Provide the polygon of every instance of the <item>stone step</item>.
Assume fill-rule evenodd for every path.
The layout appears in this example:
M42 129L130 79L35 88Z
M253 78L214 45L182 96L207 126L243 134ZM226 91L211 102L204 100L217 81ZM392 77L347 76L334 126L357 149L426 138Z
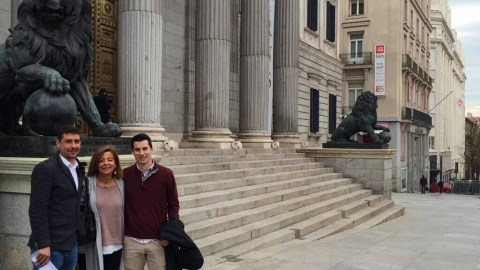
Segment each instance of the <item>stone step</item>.
M330 199L329 198L328 194L335 190L331 190L327 191L323 191L305 196L284 201L235 213L186 225L186 231L193 240L211 235L250 223L298 209L319 203L323 203L325 208L329 210L338 205L348 204L349 203L367 197L372 193L371 190L360 190ZM340 190L341 186L337 189Z
M286 180L303 178L308 177L318 178L321 182L324 179L333 179L342 177L342 173L333 173L333 168L323 168L317 169L273 174L234 179L220 180L209 182L180 185L177 186L177 191L179 196L183 196L210 192L218 190L224 190L246 186L256 185Z
M369 207L351 215L350 218L354 220L354 226L357 226L365 222L371 218L383 212L392 207L393 207L394 203L393 201L389 200L383 200L376 205L372 207Z
M182 174L176 175L175 177L177 185L189 184L194 183L212 181L229 179L236 178L240 178L252 176L265 175L276 173L297 171L322 168L325 166L321 163L308 163L304 164L299 164L280 166L264 167L260 168L242 169L223 171L217 171L200 173Z
M199 207L181 210L180 216L183 222L187 224L225 215L270 204L276 203L294 198L311 194L324 190L331 189L328 193L331 198L355 191L360 189L364 186L361 184L352 184L353 180L351 179L336 179L330 181L318 183L312 185L293 188L288 190L283 190L260 195L254 197L250 197L217 203ZM344 186L340 189L335 189L334 188Z
M393 201L387 200L383 200L378 204L372 207L367 207L349 216L319 229L308 233L308 238L312 240L316 240L324 238L329 236L346 230L351 229L357 226L365 226L361 223L366 223L370 219L374 218L375 215L379 215L387 211L393 207ZM303 224L304 227L307 224ZM303 234L306 235L307 233Z
M162 157L159 163L164 166L182 165L201 164L223 163L227 162L242 161L267 160L275 160L297 158L305 158L305 154L299 153L287 153L283 154L282 153L278 154L249 154L227 155L205 156L180 156L174 157L170 156L166 157Z
M401 216L405 215L405 208L404 206L396 205L392 205L394 206L390 208L381 213L365 222L362 224L358 225L358 229L361 230L367 229L381 224Z
M336 221L342 219L342 213L333 209L345 204L345 201L338 198L334 198L328 201L317 203L291 211L260 220L260 221L251 223L217 234L212 235L195 240L204 255L209 255L234 245L247 241L300 222L315 220L315 226L311 226L307 228L302 228L303 231L313 231L316 227L320 228ZM302 236L300 232L296 231L298 233Z
M221 156L244 155L269 154L287 154L296 153L296 149L292 148L269 149L253 148L231 149L210 149L188 148L182 148L178 149L174 149L166 154L170 157L178 157L201 156L203 157L208 156ZM161 151L162 154L165 155L166 151Z
M368 208L369 202L377 198L377 195L370 195L370 196L360 199L354 201L350 201L344 205L339 207L335 207L331 209L333 213L339 212L341 217L344 219L350 219L350 216L364 209ZM297 237L302 237L310 233L330 224L327 219L325 221L323 216L317 216L294 225L289 227L289 229L295 230L297 234Z
M181 165L167 166L173 171L175 175L183 174L196 173L200 173L214 171L220 171L240 169L255 168L278 166L301 164L312 163L316 162L311 158L296 158L292 159L285 159L265 160L243 161L238 161L218 163L208 164Z
M252 251L276 245L296 239L295 238L295 231L291 230L282 229L256 238L251 240L220 251L214 254L215 257L223 258L227 258L233 256L237 257Z
M283 190L299 187L331 180L333 180L332 176L336 174L324 174L318 176L299 178L292 180L289 179L280 181L270 182L244 186L228 189L222 189L209 192L205 192L189 195L179 197L181 207L185 209L203 206L206 205L226 201L244 198L273 192Z

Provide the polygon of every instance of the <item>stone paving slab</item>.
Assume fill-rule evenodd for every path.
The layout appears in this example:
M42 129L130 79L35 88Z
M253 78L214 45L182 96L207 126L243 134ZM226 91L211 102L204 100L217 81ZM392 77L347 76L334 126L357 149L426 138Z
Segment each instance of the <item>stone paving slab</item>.
M319 240L315 239L315 232L293 241L251 252L239 257L240 262L229 262L224 259L213 256L206 257L206 265L201 269L216 270L263 270L267 269L284 270L330 270L334 269L345 270L352 269L381 270L385 269L414 270L469 270L480 269L480 199L478 195L434 194L423 194L393 193L393 199L396 205L405 206L406 215L371 228L365 229L354 228Z

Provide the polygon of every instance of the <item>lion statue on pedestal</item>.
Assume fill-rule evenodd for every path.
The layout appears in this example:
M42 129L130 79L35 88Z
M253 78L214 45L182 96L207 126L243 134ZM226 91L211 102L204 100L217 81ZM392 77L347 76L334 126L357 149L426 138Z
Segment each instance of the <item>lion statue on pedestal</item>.
M389 135L390 129L382 126L377 125L377 96L368 91L361 94L357 99L354 107L352 111L333 132L331 140L333 142L357 142L349 138L359 132L365 132L373 139L375 143L381 144L388 143L390 137ZM383 130L381 137L381 139L373 130Z
M24 0L20 5L18 11L18 25L14 28L4 44L0 46L0 135L38 135L29 128L27 123L19 124L19 120L22 115L24 103L31 94L38 89L43 89L53 95L64 95L68 93L72 96L81 115L93 132L93 136L106 137L117 137L121 135L121 130L117 124L110 122L103 124L88 88L87 82L92 60L92 50L91 46L92 36L91 22L92 16L92 8L89 0Z

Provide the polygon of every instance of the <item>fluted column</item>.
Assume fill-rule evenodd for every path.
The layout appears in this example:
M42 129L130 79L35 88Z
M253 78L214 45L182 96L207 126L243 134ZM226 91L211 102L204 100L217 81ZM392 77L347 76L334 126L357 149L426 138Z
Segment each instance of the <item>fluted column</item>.
M195 71L195 128L189 141L195 143L194 147L207 148L230 148L233 141L230 137L231 133L228 128L229 114L230 57L230 49L231 27L230 14L231 1L221 0L196 0L196 7Z
M280 142L280 147L301 147L301 142L299 141L298 128L298 87L299 47L299 4L298 0L275 0L274 39L273 78L273 131L272 140Z
M238 137L244 147L266 148L270 148L272 143L268 126L268 106L269 76L269 0L241 0L242 9L240 48L240 107L239 132Z
M168 139L161 134L165 131L161 124L161 93L162 71L162 21L160 0L119 0L119 14L118 81L118 121L124 136L130 137L138 133L147 133L155 141L164 141Z

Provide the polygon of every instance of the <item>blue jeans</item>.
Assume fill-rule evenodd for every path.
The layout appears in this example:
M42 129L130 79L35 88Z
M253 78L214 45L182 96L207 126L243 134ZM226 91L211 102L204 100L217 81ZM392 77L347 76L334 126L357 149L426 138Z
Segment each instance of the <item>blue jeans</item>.
M51 255L50 260L55 267L59 270L74 270L77 263L78 251L78 244L76 244L74 248L71 250L51 250ZM34 263L33 268L33 270L37 270L39 269ZM35 250L31 248L31 253L35 252Z

